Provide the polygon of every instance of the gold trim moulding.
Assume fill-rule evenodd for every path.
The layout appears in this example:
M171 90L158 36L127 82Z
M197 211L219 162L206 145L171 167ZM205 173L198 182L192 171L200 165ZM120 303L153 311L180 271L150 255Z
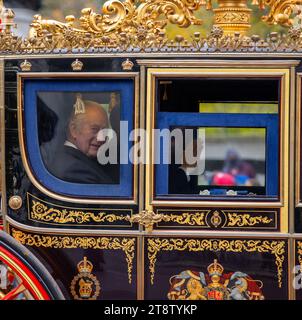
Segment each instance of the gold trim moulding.
M192 59L188 60L172 60L168 59L164 60L146 59L137 59L136 61L138 65L140 65L148 67L152 67L156 68L157 66L162 67L198 67L224 68L231 67L242 68L240 69L249 67L253 69L258 67L265 68L289 68L293 66L297 66L300 64L300 60L238 60L208 60L210 59L196 60Z
M37 73L33 72L31 73L17 73L18 93L18 134L20 143L21 157L27 175L29 179L38 190L51 198L63 201L75 203L94 204L134 205L138 205L138 165L134 163L133 178L133 195L132 199L119 199L115 198L107 199L79 198L72 196L66 196L58 194L50 190L39 182L33 173L27 157L25 142L23 117L24 115L23 101L22 80L28 78L53 78L57 79L62 78L87 78L110 79L124 79L126 78L133 79L135 91L134 92L134 114L135 112L134 127L138 128L139 98L139 72L130 72L126 73L122 72L107 72L103 73L93 72L82 73L66 72L67 73L61 72L51 73L45 72Z
M250 58L279 58L286 59L301 58L301 53L271 53L273 52L261 53L245 52L243 57L243 53L235 52L227 52L205 53L194 53L190 52L180 53L175 52L161 53L137 53L133 52L119 53L76 53L56 54L52 53L48 54L18 54L4 55L0 53L0 58L6 61L15 60L19 60L28 59L32 60L39 59L77 59L94 58L98 59L105 58L131 58L140 60L154 58L155 55L158 59L162 59L174 57L183 59L183 61L193 60L197 58L200 58L199 62L210 58L216 59L229 58L236 58L236 59L244 57L245 59Z
M155 236L159 237L162 236L166 237L169 236L188 237L186 236L195 237L208 237L231 238L245 238L247 237L259 239L266 238L293 238L294 236L288 233L275 232L245 231L230 231L208 230L160 230L156 229L152 231L151 236ZM35 227L26 225L16 221L10 217L6 218L8 227L6 229L9 234L9 226L17 228L26 232L30 232L34 233L55 235L56 234L60 235L91 236L111 235L134 236L150 236L150 233L145 231L131 230L105 230L87 229L89 228L81 229L75 229L57 228L53 227L49 228L45 227ZM301 236L302 239L302 233Z
M279 201L273 202L253 202L231 201L224 201L226 202L220 201L204 201L200 200L195 202L188 200L181 201L181 200L177 201L175 200L171 201L165 200L154 200L150 202L151 205L159 207L160 206L168 206L173 208L177 207L181 208L186 207L194 207L205 208L209 207L214 208L218 207L233 208L233 207L244 208L248 207L253 208L283 208L284 203Z
M45 234L53 234L82 236L89 235L93 236L108 235L136 236L143 235L139 230L123 229L119 228L111 229L96 229L95 226L93 230L89 225L83 226L83 229L73 225L73 228L65 228L64 226L58 227L35 227L26 225L15 220L8 216L6 216L7 227L5 229L8 233L9 229L8 226L10 225L14 227L25 231L30 232Z
M295 168L296 172L295 177L295 191L296 189L295 196L295 206L301 209L302 205L301 192L301 187L300 183L302 179L300 169L301 163L301 118L302 96L302 72L296 73L296 123L295 121L296 127L296 147Z

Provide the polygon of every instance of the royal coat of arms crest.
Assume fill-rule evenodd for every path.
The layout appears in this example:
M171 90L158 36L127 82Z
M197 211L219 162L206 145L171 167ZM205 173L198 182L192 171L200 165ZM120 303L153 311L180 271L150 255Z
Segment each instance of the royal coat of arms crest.
M213 263L209 265L207 269L208 273L198 272L199 271L186 270L177 275L172 276L170 279L170 289L168 293L168 299L173 300L265 300L262 291L263 283L259 280L255 280L245 273L239 271L228 273L224 273L224 267L215 259Z

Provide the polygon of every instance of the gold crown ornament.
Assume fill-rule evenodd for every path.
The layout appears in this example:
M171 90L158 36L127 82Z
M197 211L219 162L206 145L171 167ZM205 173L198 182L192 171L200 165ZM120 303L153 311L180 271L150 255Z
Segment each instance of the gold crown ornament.
M217 262L217 259L214 259L214 263L210 264L207 269L210 276L216 275L221 276L223 273L224 269L222 265Z
M20 64L20 67L23 72L30 71L31 71L32 65L29 61L25 60Z
M71 66L74 72L75 71L81 71L83 69L83 65L84 65L80 60L76 59L71 65Z
M78 271L81 273L90 273L92 272L93 266L91 262L86 258L88 257L84 257L84 259L77 264Z
M122 62L122 67L124 71L131 71L133 69L134 63L127 58L126 60Z
M79 272L73 279L70 286L71 294L75 300L96 300L99 295L101 290L100 283L95 275L90 272L93 270L93 264L88 260L86 256L77 264L78 272Z

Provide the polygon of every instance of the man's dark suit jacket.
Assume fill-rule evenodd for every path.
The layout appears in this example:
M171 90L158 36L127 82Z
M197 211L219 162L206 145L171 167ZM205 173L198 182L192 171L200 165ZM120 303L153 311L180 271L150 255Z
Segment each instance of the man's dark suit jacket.
M169 169L169 193L172 194L194 194L198 193L197 184L197 176L191 176L191 178L189 182L186 175L186 174L179 166L175 165L171 165Z
M77 183L90 184L111 184L116 183L105 173L105 167L99 164L96 159L90 158L84 154L79 150L72 147L66 146L62 146L54 156L53 160L48 169L56 177L65 181Z

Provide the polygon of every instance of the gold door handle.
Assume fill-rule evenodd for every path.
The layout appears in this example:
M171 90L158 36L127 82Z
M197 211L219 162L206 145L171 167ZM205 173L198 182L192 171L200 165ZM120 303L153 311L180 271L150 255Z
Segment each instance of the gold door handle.
M146 228L144 229L149 233L151 233L153 230L153 225L156 223L158 223L165 219L165 216L162 214L157 214L150 210L143 210L141 212L130 217L129 214L125 219L132 223L138 223Z

